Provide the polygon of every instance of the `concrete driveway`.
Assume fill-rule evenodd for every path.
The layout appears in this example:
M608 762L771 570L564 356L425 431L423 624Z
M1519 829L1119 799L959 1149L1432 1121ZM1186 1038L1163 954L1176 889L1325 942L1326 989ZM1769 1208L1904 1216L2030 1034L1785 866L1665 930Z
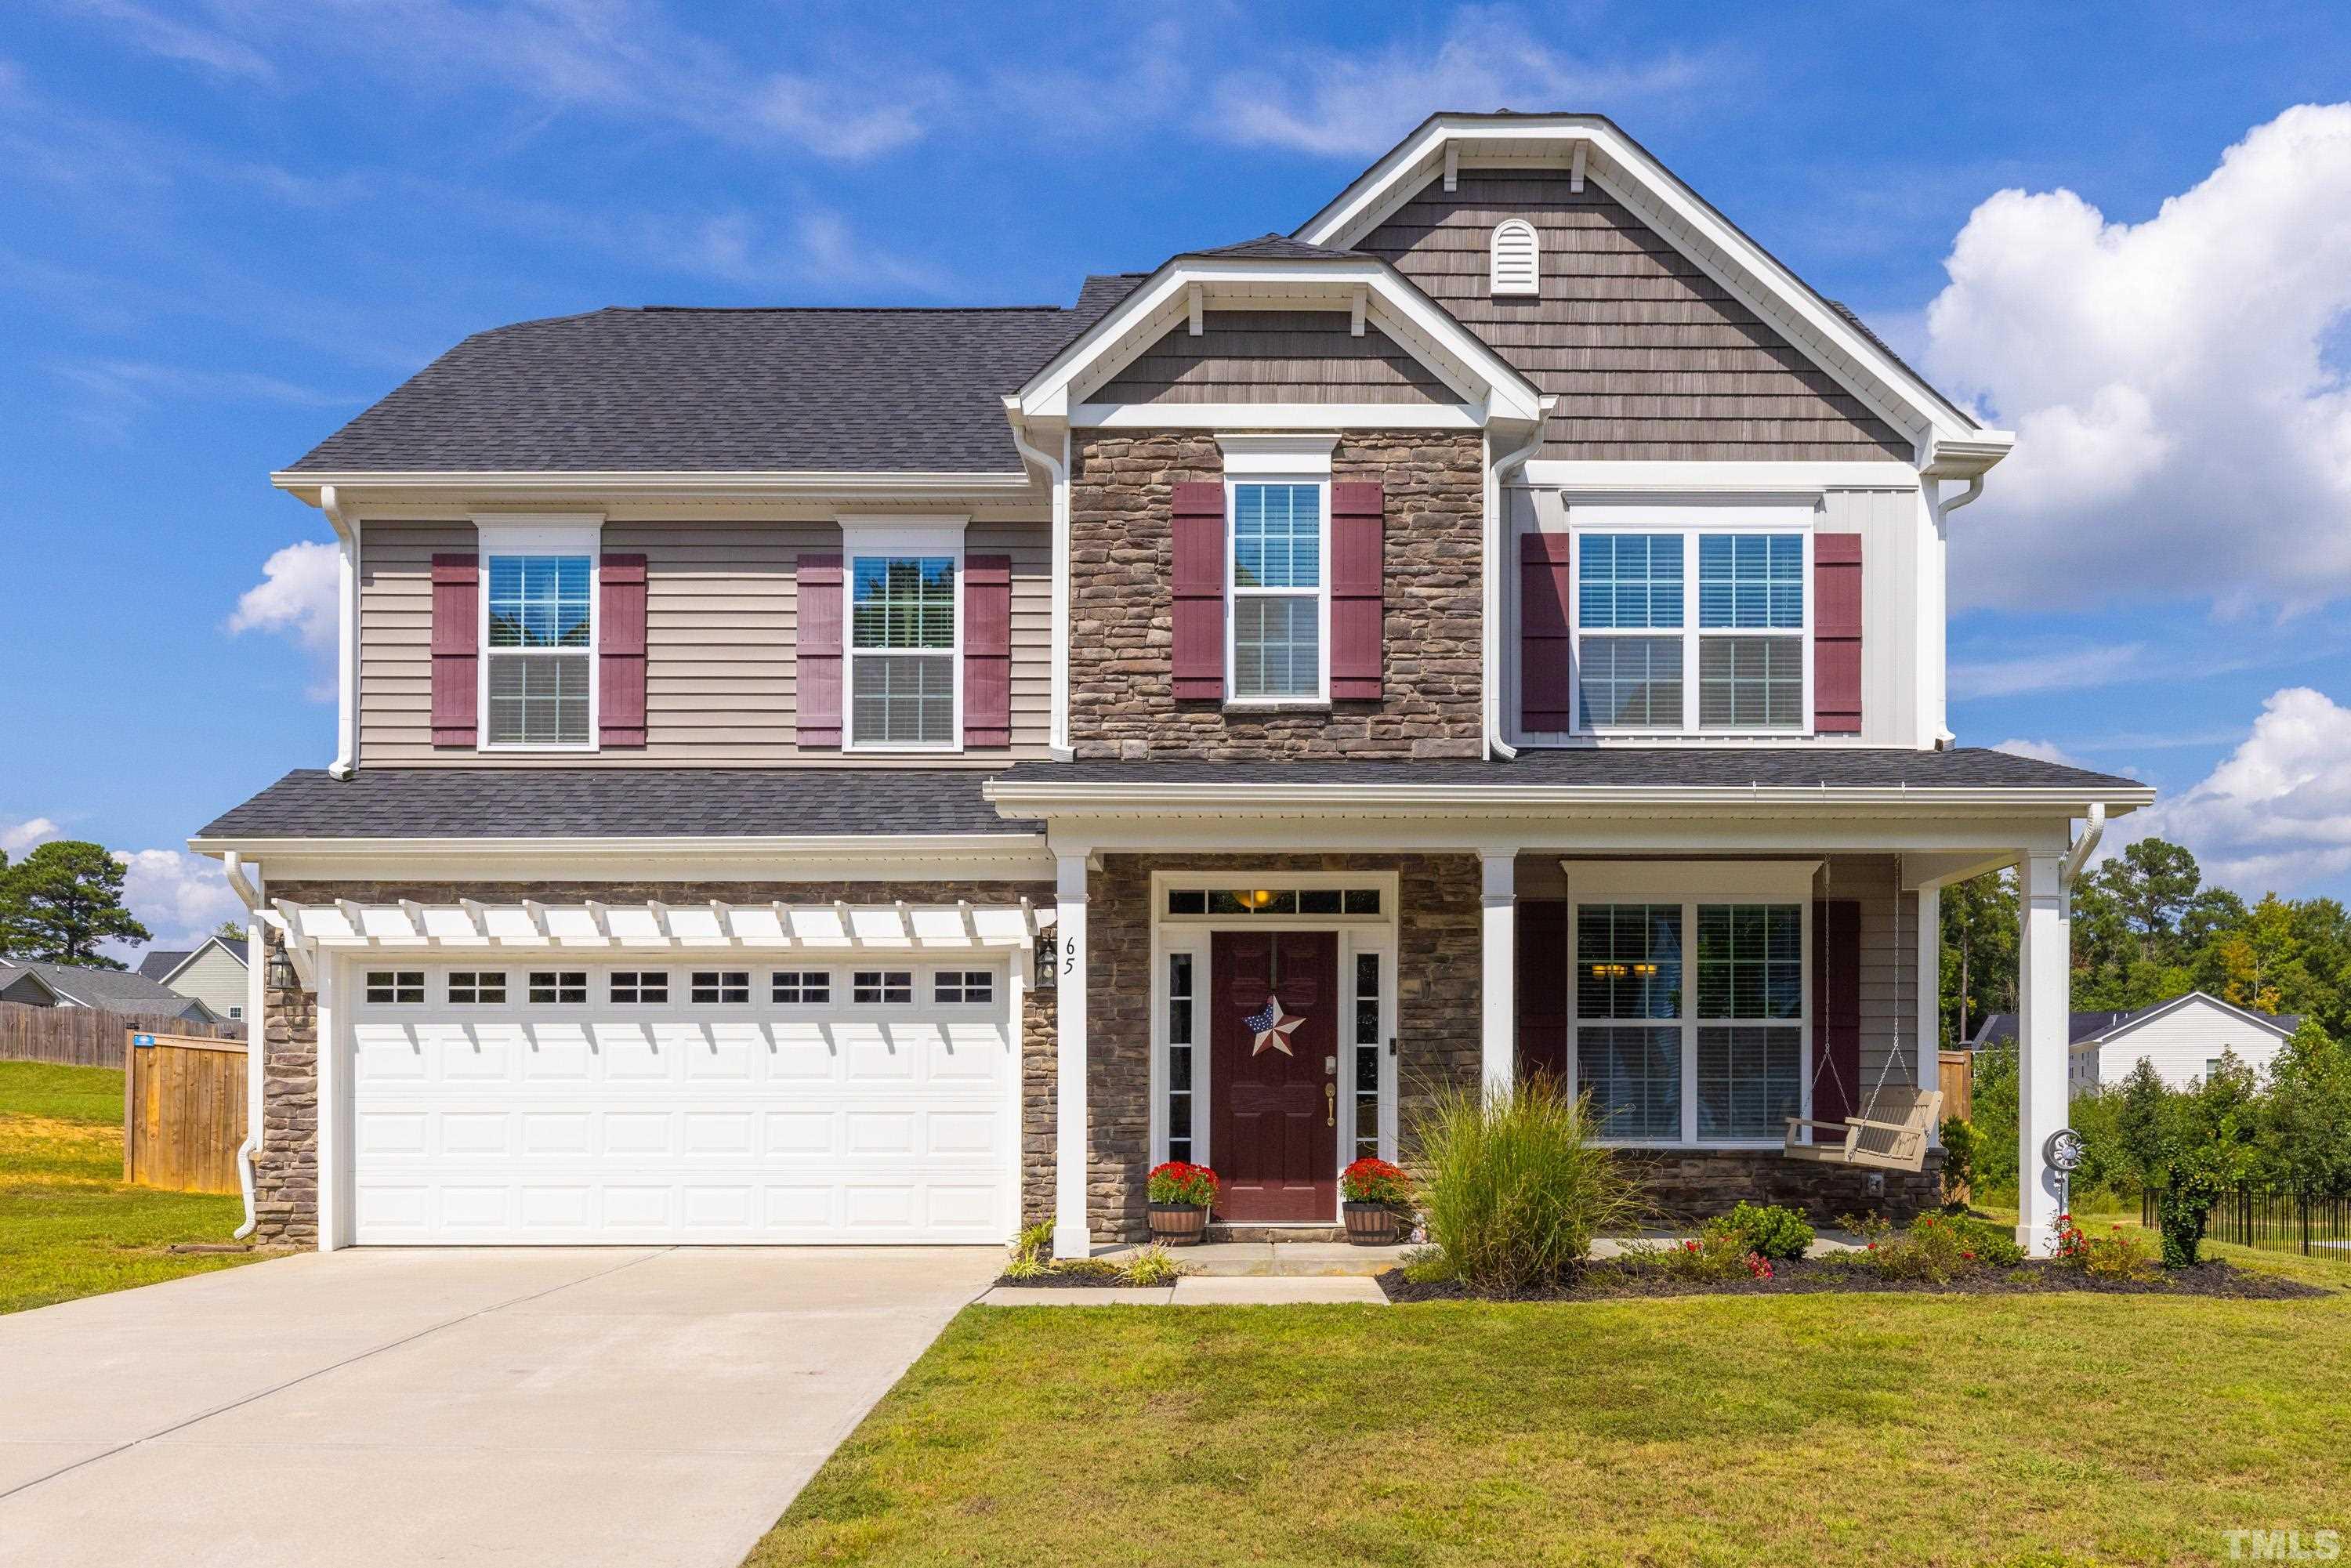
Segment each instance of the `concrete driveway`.
M0 1556L8 1562L108 1564L625 1563L735 1566L831 1450L1002 1263L996 1249L376 1249L304 1255L0 1318Z

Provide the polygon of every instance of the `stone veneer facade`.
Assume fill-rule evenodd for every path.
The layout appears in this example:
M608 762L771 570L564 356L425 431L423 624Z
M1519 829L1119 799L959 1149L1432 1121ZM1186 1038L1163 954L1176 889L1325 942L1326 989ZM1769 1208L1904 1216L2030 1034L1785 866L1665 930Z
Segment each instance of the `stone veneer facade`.
M927 904L1009 904L1026 895L1040 908L1050 908L1055 895L1050 883L917 882L753 883L298 883L274 884L271 894L299 904L329 904L340 898L382 905L405 898L429 904L470 897L487 903L602 901L618 904L659 900L683 905L725 900ZM256 1242L265 1245L315 1245L318 1239L318 1155L317 998L298 988L266 992L265 1136L256 1168ZM1050 1211L1054 1153L1055 1003L1053 994L1026 989L1021 1024L1023 1212L1030 1213L1039 1201Z
M1397 1037L1401 1122L1409 1124L1416 1103L1436 1083L1476 1084L1480 1071L1479 1008L1480 880L1477 857L1467 855L1152 855L1105 853L1102 871L1089 879L1089 1219L1096 1241L1135 1241L1147 1238L1145 1180L1149 1158L1152 962L1150 877L1155 870L1230 870L1249 875L1311 871L1394 871L1399 874ZM1050 1139L1046 1158L1028 1185L1042 1204L1027 1211L1040 1218L1051 1213Z
M1476 433L1399 431L1344 434L1332 453L1332 480L1379 480L1386 486L1384 695L1380 699L1303 708L1228 710L1216 701L1176 701L1172 695L1172 500L1175 483L1221 479L1222 455L1210 433L1088 432L1078 436L1071 471L1071 736L1079 758L1458 758L1481 755L1482 444Z

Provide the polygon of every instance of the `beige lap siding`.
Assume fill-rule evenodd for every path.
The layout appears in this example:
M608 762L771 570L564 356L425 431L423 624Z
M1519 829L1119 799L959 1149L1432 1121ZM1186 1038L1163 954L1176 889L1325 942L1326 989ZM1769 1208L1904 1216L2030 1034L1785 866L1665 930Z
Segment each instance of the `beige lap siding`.
M1542 458L1622 459L1909 460L1913 445L1593 182L1574 193L1568 172L1464 170L1451 193L1434 180L1354 247L1389 261L1560 403L1549 421ZM1510 216L1531 222L1542 243L1539 296L1494 296L1489 290L1489 245L1492 227Z
M797 559L801 553L841 551L841 530L828 518L608 522L601 549L647 556L647 746L597 754L596 762L626 766L753 766L841 760L839 750L800 751L796 739ZM430 727L431 557L436 552L477 550L476 531L469 522L368 522L362 530L360 739L362 766L578 766L586 760L578 753L496 754L433 747ZM976 761L1046 756L1050 695L1050 543L1044 523L975 518L966 529L966 552L1012 558L1011 695L1013 747L972 753Z
M1423 432L1347 433L1332 458L1334 481L1378 481L1385 486L1384 689L1382 698L1304 711L1230 709L1215 701L1176 701L1172 683L1172 486L1222 477L1222 455L1208 433L1089 433L1076 441L1071 483L1072 632L1071 655L1071 738L1080 758L1180 755L1229 758L1473 757L1482 750L1480 651L1482 486L1480 437L1473 434Z
M274 883L271 894L301 904L329 904L341 897L377 906L405 899L443 904L467 896L487 903L513 903L528 897L551 903L641 904L654 899L683 905L722 900L748 903L779 899L795 904L1011 904L1025 896L1040 908L1050 908L1055 894L1050 883L939 882L746 883ZM318 1103L316 997L300 989L271 989L266 993L265 1144L256 1166L257 1245L315 1245L318 1239ZM1021 1018L1023 1214L1050 1212L1053 1151L1055 1002L1052 993L1026 989ZM530 949L501 956L517 965L529 960Z

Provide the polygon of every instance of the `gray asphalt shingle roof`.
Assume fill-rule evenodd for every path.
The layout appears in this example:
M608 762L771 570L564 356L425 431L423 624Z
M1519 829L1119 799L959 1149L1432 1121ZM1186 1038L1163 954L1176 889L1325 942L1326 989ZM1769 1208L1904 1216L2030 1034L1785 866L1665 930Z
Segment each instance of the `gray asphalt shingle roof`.
M2274 1015L2222 1002L2200 991L2126 1010L2073 1011L2068 1014L2068 1044L2082 1044L2098 1040L2151 1015L2197 998L2214 1002L2291 1034L2301 1026L2301 1015ZM1988 1015L1969 1043L1975 1050L2017 1040L2017 1014L1996 1013Z
M1179 253L1179 256L1256 259L1367 259L1362 252L1315 245L1270 232L1256 238L1217 247Z
M197 838L473 838L1034 833L1035 825L1004 821L980 796L986 773L970 769L705 769L628 768L594 769L363 769L345 782L317 769L296 770L202 829Z
M1001 401L1126 291L1092 278L1078 308L892 309L618 308L496 328L465 339L298 460L292 472L381 471L806 471L1021 472Z
M137 973L160 984L165 981L170 973L191 956L193 949L174 950L151 948L141 957L136 968Z
M120 1012L212 1020L214 1016L200 1001L177 994L152 978L135 971L116 971L12 957L0 962L7 969L33 972L55 992L86 1007Z
M1815 747L1635 747L1524 750L1514 760L1447 759L1232 762L1194 758L1019 764L1004 776L1021 782L1179 783L1223 782L1368 783L1444 785L1680 786L1729 788L1905 787L1925 789L1975 787L2143 789L2141 782L1976 747L1939 752L1819 746Z

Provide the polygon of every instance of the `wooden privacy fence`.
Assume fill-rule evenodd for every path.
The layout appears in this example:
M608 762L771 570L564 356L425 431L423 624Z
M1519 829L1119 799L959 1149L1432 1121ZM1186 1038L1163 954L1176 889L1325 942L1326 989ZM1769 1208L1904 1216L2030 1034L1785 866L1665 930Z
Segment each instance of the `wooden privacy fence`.
M246 1134L246 1046L241 1041L126 1030L123 1049L126 1067L124 1166L126 1182L172 1190L230 1193L241 1190L235 1155Z
M93 1009L38 1006L9 1002L0 1004L0 1061L30 1061L67 1065L120 1067L125 1030L162 1030L182 1037L241 1040L245 1032L242 1024L214 1026L174 1018L121 1013Z
M1942 1115L1947 1119L1972 1120L1972 1052L1945 1051L1938 1053L1938 1085L1943 1095Z

